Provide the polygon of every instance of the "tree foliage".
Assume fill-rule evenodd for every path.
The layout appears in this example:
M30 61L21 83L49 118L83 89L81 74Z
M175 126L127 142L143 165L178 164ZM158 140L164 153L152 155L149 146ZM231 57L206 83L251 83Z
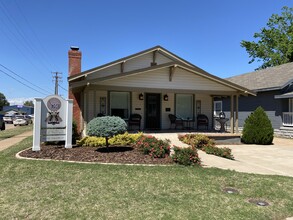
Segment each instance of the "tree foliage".
M255 111L248 116L245 121L242 133L242 142L246 143L247 144L261 144L265 145L272 144L274 132L271 122L268 117L266 113L262 107L258 107Z
M285 6L282 9L281 15L273 14L269 19L266 27L262 28L260 33L255 33L253 37L259 40L257 42L243 41L241 42L241 46L245 48L249 55L250 59L249 63L256 61L263 61L263 64L256 69L264 69L268 67L276 66L284 63L293 62L293 8L289 8Z
M29 106L34 107L34 104L32 100L28 100L24 102L24 106Z
M7 100L4 94L0 92L0 111L4 110L3 109L3 106L9 106L10 104Z
M109 138L114 136L115 135L124 133L127 129L127 126L124 120L119 117L113 116L105 116L103 117L98 117L93 119L88 123L87 130L87 135L91 136L104 137L106 138L106 147L108 147L108 140Z

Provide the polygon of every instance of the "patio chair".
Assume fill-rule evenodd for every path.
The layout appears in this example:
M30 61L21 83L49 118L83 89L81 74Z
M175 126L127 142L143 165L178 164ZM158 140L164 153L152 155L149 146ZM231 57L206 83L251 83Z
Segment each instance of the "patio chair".
M170 128L171 130L173 123L175 126L174 130L175 128L176 130L177 126L181 126L183 130L184 125L183 122L183 120L182 119L177 117L176 115L170 114L169 113L170 124Z
M141 121L141 117L142 118L140 114L131 114L128 120L128 127L131 128L134 126L138 126L140 132Z
M197 129L199 129L199 126L205 126L206 128L206 130L208 130L209 120L207 116L203 114L199 114L197 117Z

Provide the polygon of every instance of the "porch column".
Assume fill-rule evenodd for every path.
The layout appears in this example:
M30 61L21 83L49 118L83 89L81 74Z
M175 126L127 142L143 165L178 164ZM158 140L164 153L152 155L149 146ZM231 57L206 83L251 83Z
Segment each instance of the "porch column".
M238 116L238 112L239 100L238 102L239 98L239 95L234 96L236 97L235 104L235 133L239 133L239 128L238 125L239 127Z
M230 104L231 102L230 111L230 133L234 133L234 95L231 95Z

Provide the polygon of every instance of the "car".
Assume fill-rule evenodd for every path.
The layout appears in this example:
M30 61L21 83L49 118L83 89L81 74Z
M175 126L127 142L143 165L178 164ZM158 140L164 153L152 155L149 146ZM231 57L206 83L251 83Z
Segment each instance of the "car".
M14 126L20 125L18 126L24 125L28 125L29 123L29 121L26 116L22 115L17 115L13 121Z
M3 115L0 115L0 130L5 130L5 123L3 119Z
M15 116L11 115L4 115L3 119L5 123L8 123L6 124L11 123L12 125L14 118L15 120Z

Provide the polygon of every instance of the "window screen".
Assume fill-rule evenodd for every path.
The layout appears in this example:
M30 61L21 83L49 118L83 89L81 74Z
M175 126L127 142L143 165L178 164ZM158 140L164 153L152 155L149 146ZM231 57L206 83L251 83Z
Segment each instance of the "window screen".
M190 118L188 119L193 119L193 95L191 94L176 94L176 116L185 119Z

